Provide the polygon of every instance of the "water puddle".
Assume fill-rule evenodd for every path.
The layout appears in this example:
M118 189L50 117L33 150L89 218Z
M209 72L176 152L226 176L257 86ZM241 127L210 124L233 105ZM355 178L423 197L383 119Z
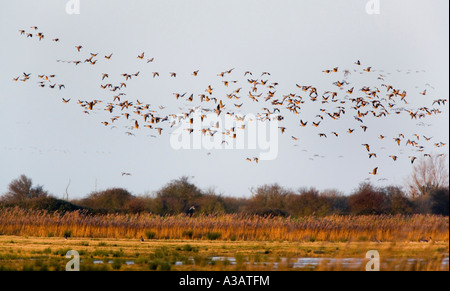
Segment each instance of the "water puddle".
M280 258L278 262L253 262L253 266L272 266L274 270L275 270L282 266L287 266L288 268L299 269L314 269L320 266L325 268L334 267L339 267L343 269L360 269L367 263L367 259L353 258L284 258ZM225 263L233 266L238 264L236 258L232 257L210 257L211 263L212 264L219 262ZM400 267L401 261L396 259L387 259L383 262L382 260L382 266L394 268L395 269ZM409 265L415 265L426 261L423 259L409 259L405 262ZM443 259L442 266L443 270L449 268L449 257ZM247 258L242 261L243 264L250 265L249 259ZM183 262L180 261L173 264L177 266L184 266ZM190 259L194 265L193 259Z
M210 265L220 263L234 266L240 263L247 265L260 266L272 266L273 270L277 270L281 267L286 267L296 269L315 269L320 266L326 268L335 267L339 267L342 269L361 269L367 261L366 259L354 258L281 258L276 262L252 262L247 258L243 258L238 262L235 257L210 257ZM398 259L386 259L381 261L381 266L389 267L395 270L400 268L400 266L406 262ZM424 259L416 258L406 260L407 265L416 265L426 261ZM443 270L447 270L449 267L449 256L443 259L441 266ZM131 260L128 260L123 263L128 266L135 265L135 261ZM177 261L172 264L175 266L184 266L186 263L181 261ZM194 258L189 258L186 265L195 265L195 261ZM92 263L96 265L100 265L106 263L102 260L94 260ZM106 264L114 264L114 260L109 260ZM33 257L29 260L35 260ZM81 260L82 264L85 261Z

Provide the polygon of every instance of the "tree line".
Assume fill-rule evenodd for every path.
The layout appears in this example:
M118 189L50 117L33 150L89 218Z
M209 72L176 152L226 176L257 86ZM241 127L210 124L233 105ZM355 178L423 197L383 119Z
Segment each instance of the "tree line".
M71 211L82 210L94 214L117 213L141 213L146 212L164 216L185 213L194 206L196 214L213 215L235 213L246 215L277 216L291 216L295 217L341 215L414 214L432 214L449 216L449 185L438 185L427 189L423 193L412 195L404 192L402 188L397 186L377 187L369 183L363 183L349 195L345 195L337 190L320 191L313 188L305 188L294 191L283 187L277 184L265 185L252 189L250 198L229 197L218 194L213 190L202 190L195 185L186 176L172 181L151 195L139 196L131 194L127 189L115 188L94 192L84 198L67 201L55 198L51 195L41 186L34 186L31 179L23 175L17 179L11 182L6 193L0 199L0 207L16 207L54 211Z

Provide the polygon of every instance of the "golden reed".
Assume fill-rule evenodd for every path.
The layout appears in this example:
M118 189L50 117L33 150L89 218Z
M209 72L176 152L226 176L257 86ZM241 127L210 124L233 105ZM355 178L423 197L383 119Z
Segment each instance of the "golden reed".
M0 235L10 235L44 237L51 236L62 236L69 231L73 237L99 238L140 238L150 232L154 233L154 239L207 239L209 233L219 233L222 240L275 241L333 241L337 242L354 241L411 241L430 240L448 242L449 238L449 217L427 215L418 215L408 216L400 215L390 216L386 215L378 216L343 216L288 218L264 218L257 216L246 216L233 214L214 216L201 216L189 218L184 215L162 217L151 214L123 214L89 215L82 212L53 213L37 210L25 210L17 208L0 209Z

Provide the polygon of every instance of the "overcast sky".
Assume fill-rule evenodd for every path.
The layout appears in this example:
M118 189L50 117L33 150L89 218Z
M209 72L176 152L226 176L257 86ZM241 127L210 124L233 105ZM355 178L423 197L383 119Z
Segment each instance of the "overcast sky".
M289 188L314 187L321 189L336 188L348 193L368 177L376 185L402 185L412 168L409 155L424 155L404 146L399 147L391 140L401 132L409 139L415 134L434 138L426 146L425 153L448 153L448 146L437 148L432 143L449 142L448 106L432 106L433 100L448 98L449 58L449 2L445 0L381 0L380 15L367 15L365 0L228 0L173 0L155 1L81 0L80 15L67 15L64 0L17 0L1 2L0 16L0 193L4 193L11 180L24 173L57 197L62 197L68 182L70 198L83 197L92 191L121 186L137 194L155 191L171 180L186 175L203 190L213 186L219 194L234 196L250 196L249 188L268 183L278 183ZM371 119L366 122L369 132L363 133L350 113L347 119L337 122L326 121L321 129L299 127L299 120L317 121L320 105L310 107L297 116L287 113L283 125L288 130L278 140L279 151L276 160L251 163L245 159L258 156L259 150L173 150L168 137L172 130L166 125L162 135L155 138L141 130L129 137L123 123L112 129L100 123L113 117L105 110L94 110L88 116L76 102L80 100L111 100L111 95L100 88L100 84L124 82L121 74L141 72L139 76L127 81L126 98L150 104L162 116L183 112L200 102L177 101L173 93L203 94L209 84L215 88L215 96L224 100L229 110L241 100L227 101L226 94L233 89L223 87L219 73L234 68L228 79L239 81L233 88L245 87L242 100L248 98L248 78L243 72L250 71L259 79L262 72L271 72L263 78L278 83L277 98L292 93L301 93L296 84L316 86L320 92L337 89L331 84L343 78L343 74L329 75L321 71L336 67L350 70L349 87L377 86L381 88L381 83L391 84L408 92L408 108L432 107L440 109L443 113L419 120L412 120L407 113L382 119ZM38 76L56 74L53 83L66 85L62 90L38 87ZM97 65L56 62L88 59L91 53L99 53ZM252 104L236 112L258 114L266 104ZM35 33L41 32L46 36L42 41L19 34L20 29ZM366 150L360 145L370 143L379 158L369 159ZM24 72L33 74L28 82L13 82L13 78L22 77ZM155 58L151 64L137 58L144 51L146 58ZM360 70L370 66L374 72L360 75ZM379 166L379 175L373 178L368 173ZM350 128L358 128L354 135L344 134ZM401 159L394 163L388 155L398 155ZM341 138L332 138L331 131L340 132ZM110 79L101 81L102 73L109 73ZM318 137L319 132L328 133L328 139ZM161 73L160 78L152 78L152 71ZM389 141L378 140L380 134L386 135ZM109 62L103 57L112 53L113 57ZM196 79L191 75L196 69L200 72ZM168 72L177 72L177 78L171 78ZM84 46L80 53L75 49L78 44ZM377 78L380 73L386 77L382 82ZM354 64L358 59L362 62L361 68ZM61 98L72 99L67 105ZM124 171L133 176L121 176ZM427 96L420 95L426 88Z

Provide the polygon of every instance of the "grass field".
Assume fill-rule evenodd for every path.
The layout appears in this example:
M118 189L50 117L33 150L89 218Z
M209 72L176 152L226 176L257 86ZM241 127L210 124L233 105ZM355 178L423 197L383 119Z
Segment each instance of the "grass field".
M365 257L367 251L376 250L380 253L381 270L449 270L448 260L449 242L434 242L430 243L410 242L394 243L354 242L350 243L336 242L236 241L154 240L118 239L58 238L48 238L9 236L0 236L0 270L28 270L43 271L64 270L68 260L65 256L69 250L76 250L80 255L82 271L131 270L185 271L216 270L237 270L241 271L284 270L364 270L368 261Z
M449 236L449 217L423 215L405 216L345 216L286 218L266 218L255 216L230 215L187 217L183 215L163 217L150 214L134 214L87 215L79 212L69 212L62 214L13 208L0 210L0 270L64 270L67 263L66 253L71 250L78 251L81 261L81 270L283 270L364 270L368 261L365 254L371 250L379 251L382 270L448 270Z

